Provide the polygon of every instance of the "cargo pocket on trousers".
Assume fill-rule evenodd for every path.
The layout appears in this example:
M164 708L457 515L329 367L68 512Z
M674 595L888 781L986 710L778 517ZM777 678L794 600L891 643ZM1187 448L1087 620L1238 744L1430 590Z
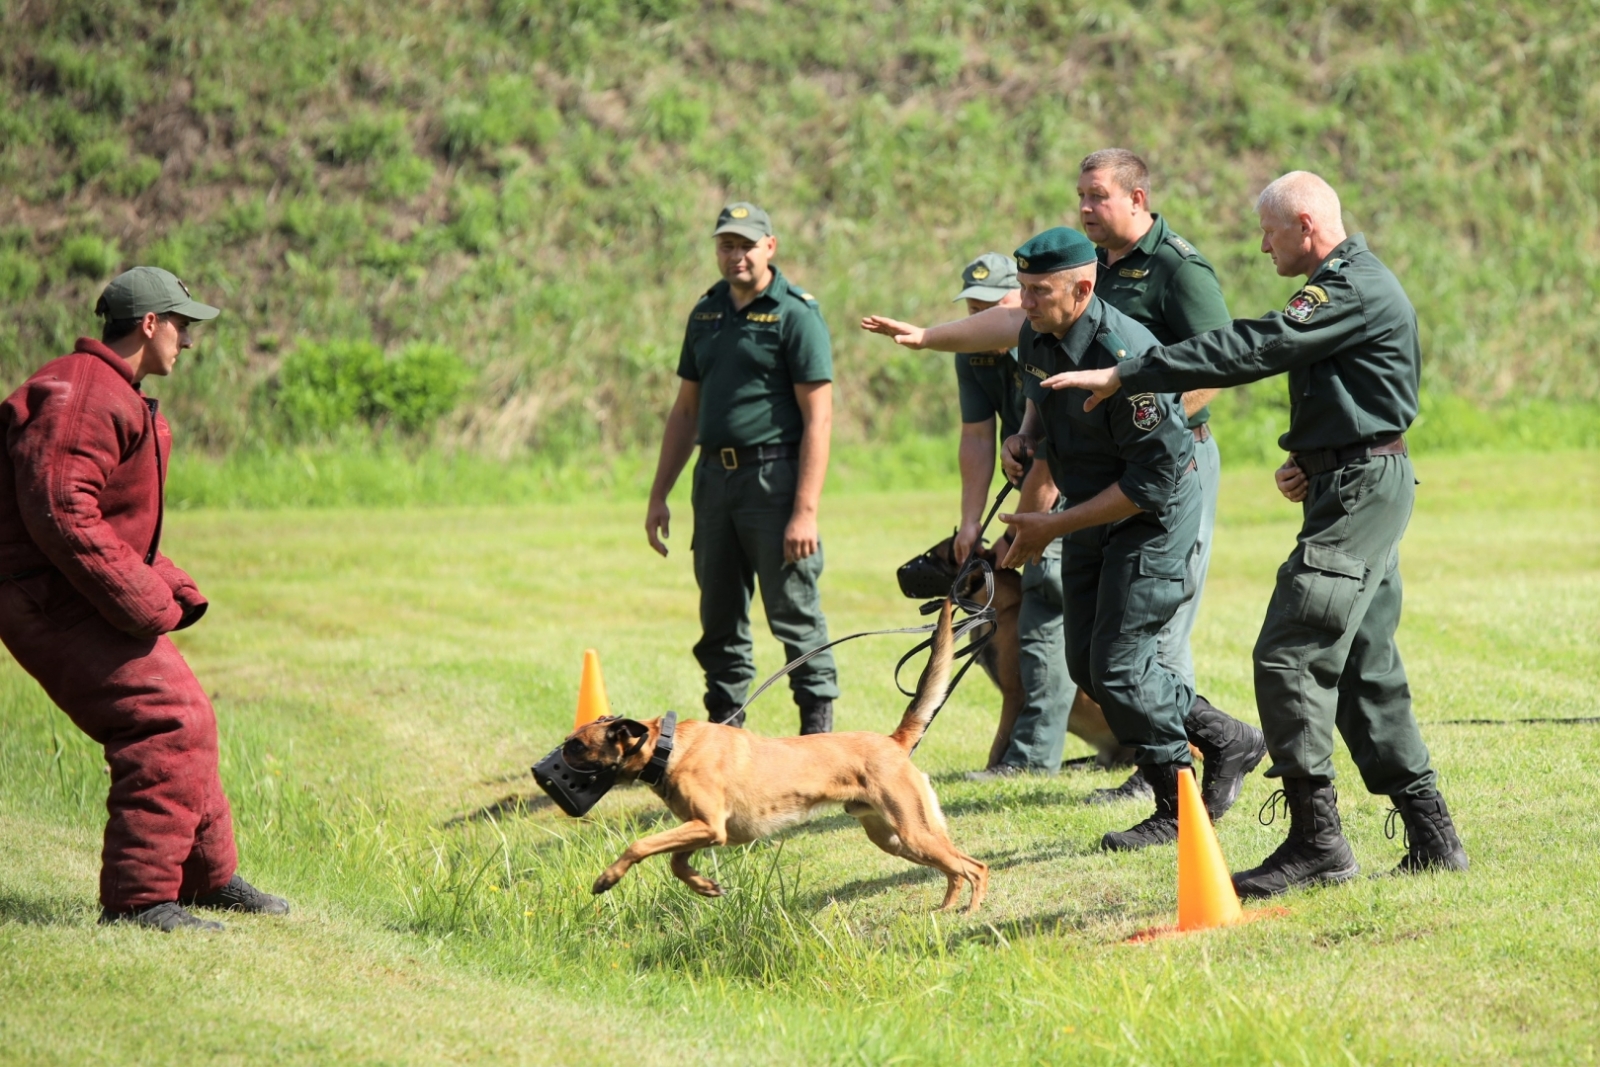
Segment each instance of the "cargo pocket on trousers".
M1187 560L1150 555L1141 555L1136 576L1129 587L1121 629L1124 634L1155 633L1170 620L1184 599L1188 576Z
M1291 577L1284 611L1291 620L1307 627L1334 634L1341 634L1347 629L1353 609L1365 583L1367 566L1361 558L1324 545L1304 544L1302 554L1302 565Z

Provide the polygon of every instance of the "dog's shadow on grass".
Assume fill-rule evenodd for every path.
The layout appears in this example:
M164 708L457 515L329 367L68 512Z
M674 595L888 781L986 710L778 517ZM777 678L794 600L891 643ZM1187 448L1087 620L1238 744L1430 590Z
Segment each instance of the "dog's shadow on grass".
M473 811L453 816L442 823L441 828L448 829L458 827L466 824L500 820L505 818L530 815L555 807L551 799L541 793L529 795L511 794Z
M26 895L7 889L0 889L0 926L11 923L35 926L80 926L82 919L82 901L75 898L61 897L42 897Z
M819 908L832 901L846 902L872 896L889 889L944 879L943 873L934 868L914 865L895 873L876 877L859 879L828 889L808 894L808 905ZM982 857L988 864L991 873L1034 864L1054 861L1088 853L1087 849L1067 847L1052 847L1025 851L1019 850Z

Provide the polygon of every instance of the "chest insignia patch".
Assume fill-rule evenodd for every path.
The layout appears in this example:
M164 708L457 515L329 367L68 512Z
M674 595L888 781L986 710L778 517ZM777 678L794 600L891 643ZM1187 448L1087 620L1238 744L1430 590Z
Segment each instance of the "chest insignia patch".
M718 321L723 315L719 312L694 312L692 316L694 321Z
M1294 295L1284 309L1283 315L1292 321L1303 324L1309 322L1321 306L1330 302L1326 291L1319 286L1308 285Z
M991 367L996 365L996 357L992 356L971 356L968 361L970 366L975 367Z
M1023 364L1023 371L1041 380L1043 380L1049 376L1046 371L1031 364Z
M751 313L746 316L749 322L769 324L777 323L781 317L776 313Z
M1128 398L1132 408L1132 420L1136 428L1149 433L1161 424L1163 415L1154 393L1147 392L1132 395Z
M1140 279L1148 276L1150 272L1148 269L1122 268L1118 272L1120 277L1135 279Z

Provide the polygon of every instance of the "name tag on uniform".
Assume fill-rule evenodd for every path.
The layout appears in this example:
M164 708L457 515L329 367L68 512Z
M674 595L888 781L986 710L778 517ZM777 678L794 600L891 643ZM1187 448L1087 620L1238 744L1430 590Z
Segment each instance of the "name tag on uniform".
M1123 268L1118 271L1119 276L1127 278L1140 279L1148 276L1150 271L1146 269Z
M746 316L749 322L769 324L777 323L781 317L776 313L751 313Z
M1046 379L1049 375L1046 371L1031 364L1023 364L1023 371L1042 380Z
M718 312L694 312L691 317L695 321L714 321L718 320L722 317L722 313Z
M997 359L993 356L971 356L969 359L969 366L980 367L991 367L995 365Z

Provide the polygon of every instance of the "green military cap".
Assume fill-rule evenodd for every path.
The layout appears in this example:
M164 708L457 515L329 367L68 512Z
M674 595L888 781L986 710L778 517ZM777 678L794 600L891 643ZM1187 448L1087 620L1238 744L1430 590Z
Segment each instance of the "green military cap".
M139 318L148 313L175 314L194 321L212 320L220 314L219 309L194 300L185 284L172 273L157 267L137 266L116 277L102 293L95 307L95 314L111 321Z
M1055 227L1036 235L1015 251L1015 259L1017 271L1035 274L1045 274L1086 265L1096 261L1096 250L1091 241L1079 231L1065 227Z
M951 302L958 302L968 298L997 303L1009 292L1021 288L1016 278L1016 268L1012 259L1002 254L992 252L983 254L963 268L962 277L963 289Z
M774 235L770 217L765 211L748 202L736 202L725 207L719 215L713 236L730 233L755 241Z

